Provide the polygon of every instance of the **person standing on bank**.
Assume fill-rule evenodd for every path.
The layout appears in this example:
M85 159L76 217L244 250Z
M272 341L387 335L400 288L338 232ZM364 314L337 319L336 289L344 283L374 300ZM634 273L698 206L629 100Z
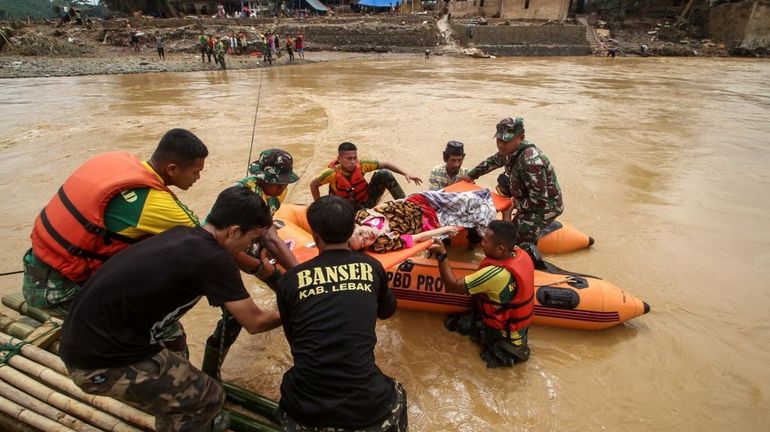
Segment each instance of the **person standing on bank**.
M307 210L307 218L320 253L318 257L301 264L286 272L281 279L277 299L285 333L295 364L283 376L278 416L284 431L320 432L325 431L408 431L406 393L400 383L383 374L375 364L374 349L377 339L375 331L376 320L390 318L396 311L396 299L388 284L385 270L376 258L348 249L348 240L354 229L354 209L351 202L336 196L325 196L312 203Z
M165 58L164 46L162 36L161 36L159 31L155 31L155 45L159 58L159 59L164 60Z
M408 182L413 180L418 186L423 182L420 178L407 174L404 170L389 162L365 159L358 160L357 148L353 143L343 142L338 147L338 157L311 182L310 186L312 198L317 201L320 197L320 185L329 184L331 194L351 200L357 208L371 208L377 204L387 189L395 200L407 197L391 171L395 172L404 176ZM374 171L371 180L367 183L364 174Z
M497 191L502 195L512 198L515 214L506 213L503 218L516 222L519 237L517 244L526 243L536 245L540 231L563 213L563 204L562 193L554 169L546 155L535 145L525 140L524 124L521 117L509 117L500 121L496 127L496 139L498 152L485 160L469 171L463 180L472 182L481 176L503 166L505 171L497 179Z
M205 295L211 306L224 306L251 335L280 327L281 321L278 311L266 311L257 306L246 291L233 256L245 250L273 221L261 197L245 188L235 186L225 190L218 196L204 227L177 227L155 236L121 252L102 266L79 293L63 326L59 353L76 385L87 393L113 397L154 415L157 432L227 430L227 414L220 411L225 399L224 389L217 381L193 367L187 359L165 348L160 340L160 331L170 321L177 321Z
M445 163L435 167L430 171L429 180L430 190L439 190L457 182L468 173L468 169L462 167L465 155L464 150L464 143L457 141L448 141L443 152L443 159Z
M481 357L490 368L508 366L528 360L530 353L528 345L528 328L534 313L534 266L531 258L525 251L516 246L517 230L513 223L497 220L491 222L486 230L481 246L485 256L476 272L458 280L447 261L446 247L441 240L434 238L434 244L428 249L435 254L439 264L439 270L447 292L472 295L473 301L472 312L463 314L449 314L444 322L447 329L467 335L482 346Z

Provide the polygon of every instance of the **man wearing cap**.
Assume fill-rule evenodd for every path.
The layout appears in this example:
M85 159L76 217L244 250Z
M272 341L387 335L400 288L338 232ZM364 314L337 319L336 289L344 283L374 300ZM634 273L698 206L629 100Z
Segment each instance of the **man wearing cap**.
M497 123L495 136L497 144L498 152L471 169L463 180L470 181L503 166L505 173L498 177L497 192L512 198L516 213L510 220L517 223L519 243L526 243L536 244L539 231L555 220L563 211L562 193L554 170L547 156L533 144L526 141L522 117L508 117ZM511 217L506 214L506 219Z
M261 152L259 158L249 166L250 175L236 183L255 192L265 201L272 217L279 208L286 196L288 185L297 181L298 177L293 171L293 157L287 152L280 149L269 149ZM278 235L275 225L270 225L252 245L247 253L242 252L236 256L236 261L242 270L254 275L276 292L281 272L268 260L268 252L285 269L289 269L299 264L287 245ZM220 366L230 347L236 340L242 327L228 311L223 310L223 316L218 323L214 332L207 340L201 369L212 376L218 377Z
M468 169L461 167L465 157L464 148L464 143L457 141L448 141L443 152L443 159L445 163L434 167L430 172L429 182L430 190L438 190L457 182L468 173Z

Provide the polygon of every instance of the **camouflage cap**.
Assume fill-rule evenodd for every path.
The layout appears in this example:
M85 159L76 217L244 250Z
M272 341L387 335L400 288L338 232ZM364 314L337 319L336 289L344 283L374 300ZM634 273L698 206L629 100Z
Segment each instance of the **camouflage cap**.
M280 149L269 149L261 152L258 160L252 163L249 167L249 172L262 182L273 184L287 184L296 182L299 178L293 171L293 157L287 152Z
M524 132L523 118L519 117L512 118L511 116L500 121L496 126L496 132L495 137L504 141L510 141Z

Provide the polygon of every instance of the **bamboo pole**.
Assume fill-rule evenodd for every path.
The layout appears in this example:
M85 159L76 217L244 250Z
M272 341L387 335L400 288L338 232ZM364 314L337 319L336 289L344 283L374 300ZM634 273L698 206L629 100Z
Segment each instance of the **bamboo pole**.
M21 314L32 318L40 322L45 322L51 320L59 324L63 323L60 319L53 317L49 314L41 309L29 306L24 299L22 293L16 293L3 296L2 299L2 304Z
M228 410L231 422L230 425L230 429L235 432L280 432L282 429L274 425L268 424L244 415L235 411Z
M4 397L18 404L23 407L72 429L82 432L102 432L102 430L88 424L50 405L31 396L3 381L0 381L0 397Z
M8 364L15 369L22 371L31 376L51 386L61 390L95 407L126 420L129 422L148 429L154 429L155 422L153 416L147 414L120 401L107 397L92 395L86 393L75 384L68 377L24 357L16 355L12 357L8 360ZM35 346L29 348L38 349Z
M12 417L36 428L48 432L75 432L73 429L66 427L25 408L3 397L0 397L0 411L4 412Z
M21 354L25 357L49 368L63 375L69 375L61 358L40 348L28 344L24 344L24 341L3 333L0 333L0 344L8 344L12 345L23 344L21 348Z
M8 414L0 410L0 430L4 431L25 432L40 432L40 430L32 427Z
M72 414L90 423L108 431L115 432L139 432L139 429L127 425L118 419L95 409L91 406L64 395L40 383L7 365L0 365L0 379L18 388L36 398L44 401L64 411Z
M0 314L0 331L7 332L10 334L18 335L23 338L27 336L35 330L35 328L27 324L18 322L19 321L1 313Z
M278 402L228 382L221 382L226 392L228 401L241 406L278 424L276 413L278 407Z

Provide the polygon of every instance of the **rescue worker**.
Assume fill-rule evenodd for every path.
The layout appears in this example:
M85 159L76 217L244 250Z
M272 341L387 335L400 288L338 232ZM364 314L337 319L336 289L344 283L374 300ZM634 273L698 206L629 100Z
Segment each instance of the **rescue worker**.
M272 217L286 197L288 184L295 183L299 178L293 171L293 157L287 152L280 149L269 149L261 152L259 158L249 166L250 175L237 183L261 196L266 203ZM286 243L279 237L275 225L270 225L252 245L248 253L237 254L236 259L241 269L256 276L272 290L277 291L281 272L270 264L269 254L286 270L299 264ZM207 340L201 369L213 377L219 377L220 367L230 347L236 340L242 327L232 315L223 310L223 316L218 323L214 332Z
M476 272L459 279L454 274L447 260L446 248L440 239L434 237L434 244L428 249L435 254L445 289L450 293L469 294L473 299L472 312L465 314L450 314L444 323L448 329L466 335L482 345L481 358L486 361L488 367L512 366L528 359L530 352L528 345L528 327L534 314L534 265L528 253L516 246L517 230L512 222L496 220L489 224L481 244L485 256Z
M31 236L32 247L24 256L23 295L28 305L44 309L56 317L65 318L72 300L86 281L112 256L140 240L179 225L194 227L199 225L198 218L176 196L168 187L173 186L186 191L199 179L208 151L202 141L191 132L183 129L172 129L164 134L149 160L142 161L132 154L124 152L111 152L90 159L72 173L45 207L35 221ZM185 346L183 328L170 328L164 339L170 349Z
M516 214L505 213L503 218L516 222L519 235L518 243L529 243L535 246L540 231L563 213L563 204L562 193L554 169L546 155L535 145L525 140L525 131L522 117L509 117L500 121L496 127L496 139L498 152L477 165L461 180L472 181L493 170L503 167L505 172L498 177L497 191L504 196L511 197Z
M420 178L408 174L400 168L390 162L366 159L359 160L356 146L349 142L343 142L338 147L338 157L310 183L310 189L314 201L320 199L320 185L329 184L331 194L351 200L357 208L370 208L376 206L387 188L394 199L405 198L405 193L394 177L391 171L398 173L404 176L408 182L413 181L419 186L422 182ZM374 171L371 180L367 183L364 174Z
M261 197L244 188L231 186L219 195L204 227L176 227L125 250L106 263L89 281L73 303L72 311L62 330L60 354L74 383L86 393L113 397L154 416L156 431L223 431L229 429L228 413L221 410L225 399L225 392L221 384L191 365L188 360L170 351L159 339L158 330L170 321L177 321L205 295L210 305L225 307L252 334L271 330L281 325L280 313L258 307L245 288L233 256L244 249L273 222Z

